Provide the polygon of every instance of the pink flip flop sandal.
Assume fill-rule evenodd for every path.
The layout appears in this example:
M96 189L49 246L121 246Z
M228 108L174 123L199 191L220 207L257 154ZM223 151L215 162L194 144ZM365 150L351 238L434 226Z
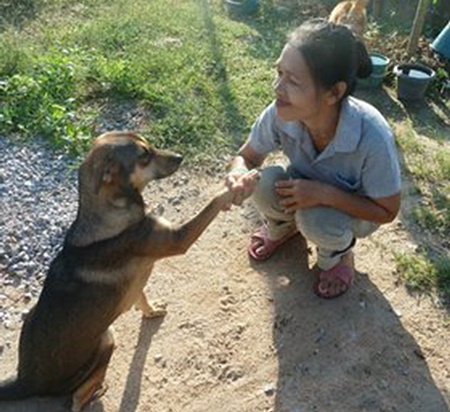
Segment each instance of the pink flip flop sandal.
M352 283L354 274L354 269L351 267L341 262L336 265L328 270L319 272L317 281L314 286L314 292L320 297L326 299L331 299L336 298L347 292ZM321 283L327 280L332 280L338 278L346 286L343 290L335 294L330 294L327 288L321 287Z
M258 261L262 261L266 260L271 257L278 247L284 243L290 238L294 236L298 231L294 231L288 234L277 240L272 240L268 238L267 230L266 226L263 225L255 231L251 237L251 241L248 247L248 253L254 260Z

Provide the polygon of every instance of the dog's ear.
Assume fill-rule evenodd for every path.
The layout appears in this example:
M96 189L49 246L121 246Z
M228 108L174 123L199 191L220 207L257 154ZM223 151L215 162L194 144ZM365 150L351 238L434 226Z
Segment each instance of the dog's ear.
M101 177L102 183L106 184L110 184L117 180L118 170L119 169L118 165L113 163L114 162L108 162L105 166Z
M109 192L114 191L114 188L120 186L121 180L121 175L123 172L120 164L111 160L108 160L102 163L104 164L98 166L97 174L95 172L95 181L94 194L100 194L103 190Z
M105 164L101 173L99 174L98 183L96 190L96 194L104 198L108 203L117 208L123 208L128 207L130 203L135 203L141 205L143 201L138 191L133 188L129 180L129 176L124 167L120 162L108 161Z

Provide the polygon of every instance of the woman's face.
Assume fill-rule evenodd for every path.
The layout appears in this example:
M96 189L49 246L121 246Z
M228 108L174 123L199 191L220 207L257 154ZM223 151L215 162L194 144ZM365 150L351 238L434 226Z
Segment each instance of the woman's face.
M276 64L277 73L277 77L273 85L276 95L276 101L277 115L284 121L297 121L306 122L311 121L320 114L323 101L324 93L318 89L314 82L307 65L301 53L290 45L286 45L283 50Z

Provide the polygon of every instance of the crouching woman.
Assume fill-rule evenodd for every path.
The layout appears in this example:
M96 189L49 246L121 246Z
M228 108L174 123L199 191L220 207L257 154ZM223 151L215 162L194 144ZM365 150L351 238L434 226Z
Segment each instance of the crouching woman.
M314 291L321 297L330 298L339 296L349 289L354 275L353 248L357 238L367 237L382 224L390 222L396 217L400 206L400 171L393 134L387 122L377 109L365 102L351 96L358 76L370 74L370 60L364 47L346 27L320 20L305 22L291 34L276 64L277 75L273 86L275 99L261 114L252 127L249 137L234 159L225 183L235 194L234 202L238 204L251 195L265 222L251 237L248 253L255 260L267 260L281 244L298 232L317 246L317 280ZM288 166L271 166L261 169L258 175L251 169L261 168L267 155L281 147L289 162Z

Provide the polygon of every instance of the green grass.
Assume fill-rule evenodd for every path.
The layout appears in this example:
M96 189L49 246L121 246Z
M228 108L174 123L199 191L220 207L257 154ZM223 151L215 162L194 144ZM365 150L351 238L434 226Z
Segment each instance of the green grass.
M59 148L83 153L99 129L100 119L119 106L125 109L113 112L125 125L127 107L139 107L145 116L138 130L157 145L178 150L194 161L205 158L214 159L233 152L244 141L255 118L273 97L271 83L274 75L273 65L281 50L287 33L312 14L302 13L298 1L298 13L276 7L275 0L261 0L262 7L258 16L247 20L233 20L227 13L221 0L98 0L0 0L0 133L12 139L31 138L40 135ZM405 177L411 180L416 193L422 199L414 207L409 218L422 230L444 241L450 237L450 153L447 123L441 119L448 114L449 104L439 106L437 115L430 106L424 117L423 112L406 111L393 105L386 95L378 106L394 128L403 162ZM448 267L442 257L436 258L424 253L419 260L398 258L397 265L409 285L419 290L434 289L450 293L450 278L444 274ZM368 37L378 37L400 28L371 24ZM320 10L318 3L311 0L311 11Z
M255 116L271 99L272 65L276 55L281 49L287 28L284 20L276 30L267 30L269 23L262 16L255 27L229 18L220 1L192 0L181 0L169 5L164 0L104 1L90 1L76 2L54 0L43 5L38 18L32 19L20 30L13 26L5 26L0 39L1 114L0 129L4 134L19 133L25 136L41 135L56 143L80 151L84 150L92 130L96 112L87 118L80 115L85 107L100 99L107 98L115 101L132 100L144 107L151 121L142 132L151 137L156 144L173 147L193 155L205 153L213 156L242 142ZM261 34L265 24L268 35Z
M418 136L408 122L396 124L396 136L404 158L405 171L409 177L413 179L416 187L423 197L422 202L417 203L411 214L411 218L423 229L437 234L445 238L450 236L450 147L442 141L432 142L425 137Z
M426 254L422 253L416 254L396 254L395 257L398 271L408 287L412 290L424 293L437 292L446 297L450 296L450 258L441 256L434 259L429 258Z
M414 202L410 214L406 217L417 226L418 231L427 235L416 239L421 247L421 253L414 255L396 254L397 269L409 288L417 291L424 292L435 290L447 297L450 297L450 255L441 251L438 256L431 252L426 242L426 238L433 237L437 243L446 244L450 234L450 147L445 140L437 138L441 132L431 129L428 136L417 134L410 121L404 121L394 124L394 129L403 159L404 175L414 183L415 197L420 196L420 201Z

